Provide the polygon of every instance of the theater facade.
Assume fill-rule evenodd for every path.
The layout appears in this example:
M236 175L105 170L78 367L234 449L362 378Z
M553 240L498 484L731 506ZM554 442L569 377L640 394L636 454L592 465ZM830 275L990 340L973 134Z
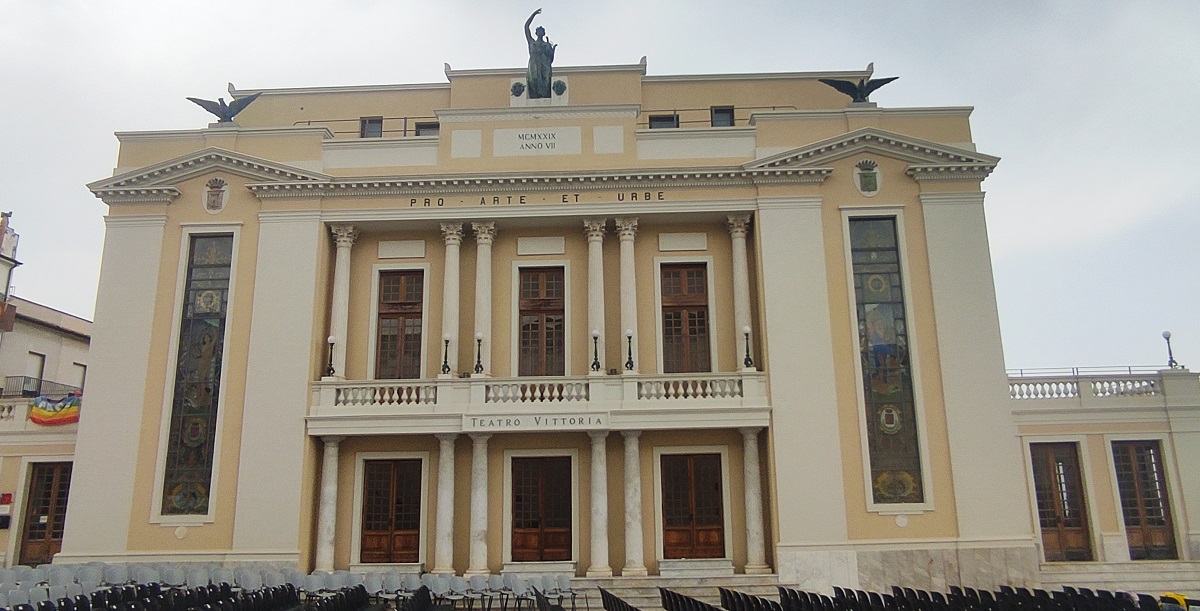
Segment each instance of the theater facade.
M868 71L652 76L639 64L555 68L551 97L530 99L523 69L451 70L443 83L230 91L235 100L261 94L233 120L194 130L122 132L115 175L88 186L109 208L93 338L88 403L79 429L65 538L56 562L174 560L466 574L568 572L582 577L762 575L808 588L1037 584L1042 553L1002 355L981 187L999 159L976 150L967 107L891 108L850 99L817 79L869 79Z

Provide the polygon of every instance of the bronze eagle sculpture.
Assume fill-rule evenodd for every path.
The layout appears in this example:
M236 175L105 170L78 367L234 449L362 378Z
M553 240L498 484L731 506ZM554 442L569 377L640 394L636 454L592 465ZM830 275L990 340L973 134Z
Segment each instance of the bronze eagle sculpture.
M217 117L219 123L228 123L232 122L234 117L258 97L262 94L259 92L248 96L233 100L233 101L227 105L223 98L218 98L217 102L191 97L186 98L195 103L203 108Z
M879 79L861 79L856 83L852 81L822 78L817 80L851 97L853 103L867 102L870 94L884 85L898 79L900 77L890 77ZM869 73L873 72L873 62L866 67Z

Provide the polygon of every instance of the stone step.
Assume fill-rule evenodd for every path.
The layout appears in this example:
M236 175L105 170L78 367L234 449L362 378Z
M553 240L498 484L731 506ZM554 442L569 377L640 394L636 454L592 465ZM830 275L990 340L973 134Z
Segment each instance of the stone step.
M1057 589L1064 585L1116 591L1121 590L1157 595L1169 591L1184 594L1190 597L1200 597L1200 562L1164 561L1147 561L1143 562L1103 563L1068 563L1042 564L1041 580L1045 589Z
M574 587L588 592L587 608L600 609L600 596L597 587L602 587L637 608L649 611L661 608L660 587L719 606L720 602L718 586L757 596L778 600L778 577L774 575L734 575L717 577L667 577L653 576L647 577L575 578ZM576 608L585 608L584 601L578 600Z

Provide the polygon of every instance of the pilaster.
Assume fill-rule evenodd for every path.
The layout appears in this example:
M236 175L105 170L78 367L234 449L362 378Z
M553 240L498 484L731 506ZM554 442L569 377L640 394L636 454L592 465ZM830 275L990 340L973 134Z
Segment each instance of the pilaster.
M637 299L634 248L634 241L637 229L637 218L619 217L615 219L620 241L621 315L621 322L625 343L622 347L626 352L633 351L632 368L625 366L624 373L635 374L639 371L637 313Z
M475 338L482 341L482 346L476 345L478 360L484 371L476 370L473 375L487 377L490 373L492 338L492 246L496 233L495 222L476 222L471 225L476 237L477 249L475 314Z
M460 249L463 231L463 223L440 223L445 246L445 266L443 282L442 323L443 350L449 355L448 360L451 371L443 374L439 377L452 377L458 369L458 335L460 311Z

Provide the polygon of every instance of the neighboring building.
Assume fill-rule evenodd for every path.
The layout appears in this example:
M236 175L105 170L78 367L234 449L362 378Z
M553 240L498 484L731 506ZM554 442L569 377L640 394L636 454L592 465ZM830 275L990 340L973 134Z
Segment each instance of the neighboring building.
M8 327L0 328L0 374L5 382L0 397L0 527L0 540L5 565L48 563L61 546L79 410L77 395L82 393L86 378L91 322L8 294L8 273L0 274L5 283L4 320ZM16 234L10 231L7 212L0 226L2 257L15 263Z
M449 70L448 83L236 91L235 98L262 93L234 122L196 130L121 133L116 175L89 186L110 207L96 313L96 344L61 561L177 560L460 573L568 572L587 577L752 575L805 588L1033 584L1043 580L1022 452L1006 386L980 185L999 160L975 150L966 107L886 108L849 101L817 78L864 79L868 72L648 76L645 64L558 68L551 99L527 100L523 70ZM1180 559L1192 558L1195 536L1182 514L1174 532Z

